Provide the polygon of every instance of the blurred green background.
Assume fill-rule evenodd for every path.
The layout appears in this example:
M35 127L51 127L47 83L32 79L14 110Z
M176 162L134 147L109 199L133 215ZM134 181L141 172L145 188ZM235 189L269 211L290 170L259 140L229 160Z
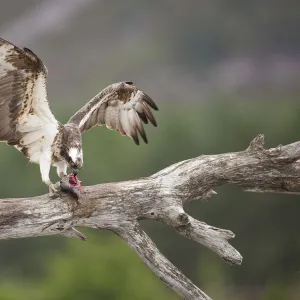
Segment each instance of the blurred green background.
M132 80L155 100L161 110L156 114L159 125L157 129L147 126L149 145L135 146L130 140L104 128L94 129L83 136L85 163L79 177L85 185L131 179L150 175L171 164L195 156L242 150L247 148L252 138L263 132L266 137L266 148L299 140L300 124L299 80L300 76L300 30L299 3L291 1L212 1L106 1L52 0L0 1L0 36L33 49L47 64L49 71L48 91L52 109L58 119L64 122L88 100L108 84L122 80ZM209 250L179 236L164 224L146 221L141 224L164 254L203 290L214 299L228 299L297 300L300 294L300 221L299 217L300 203L298 196L286 195L246 193L233 186L216 187L218 194L205 203L193 202L184 207L189 214L211 225L232 230L237 236L231 243L245 256L242 266L229 266ZM115 235L109 232L83 229L88 238L87 242L60 237L47 237L0 241L0 300L33 299L43 300L94 299L121 300L157 299L168 300L180 299L152 274L135 253ZM0 197L24 197L46 193L48 189L41 183L38 165L29 164L19 152L1 143L0 148L1 183ZM57 178L54 169L51 177Z

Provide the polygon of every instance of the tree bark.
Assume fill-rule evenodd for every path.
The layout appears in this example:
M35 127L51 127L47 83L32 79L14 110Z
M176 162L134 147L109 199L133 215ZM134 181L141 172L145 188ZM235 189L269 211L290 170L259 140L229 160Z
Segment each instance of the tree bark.
M299 193L300 189L300 142L265 150L264 146L264 136L259 134L245 151L213 155L204 155L174 164L149 177L125 182L102 184L84 187L79 204L66 194L62 194L61 198L51 199L46 195L29 198L7 199L0 200L0 239L17 238L59 234L67 236L79 237L84 240L85 236L73 227L78 226L112 230L127 242L156 275L172 289L185 299L211 299L197 287L160 253L156 246L140 227L138 221L142 219L149 219L162 221L172 227L180 234L211 249L228 263L240 265L242 261L242 257L238 251L229 244L228 240L235 236L231 231L210 226L191 217L184 211L183 206L187 201L206 199L217 193L211 189L224 184L233 184L239 186L248 191L262 192Z

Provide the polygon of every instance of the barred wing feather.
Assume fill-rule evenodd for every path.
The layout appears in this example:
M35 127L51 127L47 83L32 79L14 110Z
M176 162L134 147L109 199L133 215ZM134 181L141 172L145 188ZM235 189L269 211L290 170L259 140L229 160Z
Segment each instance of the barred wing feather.
M14 146L30 158L37 152L41 151L41 146L48 139L50 144L57 131L58 123L50 110L47 98L46 83L47 69L41 60L30 50L26 48L21 49L6 41L0 38L0 140Z
M123 135L128 135L138 146L139 142L139 134L146 144L148 142L143 123L147 124L149 120L155 128L157 124L152 112L151 109L158 110L157 106L151 98L142 91L137 88L132 82L120 82L108 86L92 99L74 115L70 118L69 123L73 123L78 125L82 133L97 125L101 126L105 124L107 128L118 131Z

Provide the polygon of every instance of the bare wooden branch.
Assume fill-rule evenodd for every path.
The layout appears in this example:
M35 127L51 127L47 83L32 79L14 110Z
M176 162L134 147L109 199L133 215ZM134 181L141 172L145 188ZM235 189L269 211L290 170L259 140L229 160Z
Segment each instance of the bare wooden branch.
M153 272L167 285L177 293L186 299L190 299L209 300L210 298L205 294L197 287L186 277L168 260L159 252L156 246L149 237L140 227L138 224L131 224L131 226L124 226L122 229L120 228L115 232L134 249Z
M67 236L77 237L84 240L85 236L73 227L80 226L101 229L108 229L116 233L132 247L149 267L171 288L185 299L210 299L162 255L146 233L141 230L138 224L139 219L149 219L162 221L172 227L180 234L209 248L230 264L241 264L242 256L227 241L235 236L231 231L210 226L191 217L183 210L183 204L188 201L208 198L215 194L213 188L227 183L239 186L247 190L263 192L300 193L300 142L265 150L263 136L259 134L245 151L215 155L204 155L172 165L149 177L131 181L115 183L101 184L84 188L81 198L81 204L77 205L68 195L63 194L62 198L51 199L46 195L31 198L9 199L0 200L0 239L19 238L24 237L61 234Z

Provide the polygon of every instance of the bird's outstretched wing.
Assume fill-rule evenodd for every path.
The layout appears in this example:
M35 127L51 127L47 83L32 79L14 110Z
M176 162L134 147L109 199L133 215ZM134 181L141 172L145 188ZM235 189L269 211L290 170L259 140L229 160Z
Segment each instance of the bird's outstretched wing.
M26 48L21 49L6 41L0 38L0 141L4 141L14 146L30 158L41 149L42 142L56 134L58 123L51 111L47 100L46 83L47 69L41 60L30 50Z
M127 135L138 145L139 143L138 132L146 144L147 140L142 121L147 124L149 120L154 126L158 126L150 108L158 110L157 106L152 99L130 82L121 82L110 85L103 90L91 100L74 115L70 118L69 123L74 123L78 125L82 133L97 125L106 125L107 128L119 131L123 135Z

